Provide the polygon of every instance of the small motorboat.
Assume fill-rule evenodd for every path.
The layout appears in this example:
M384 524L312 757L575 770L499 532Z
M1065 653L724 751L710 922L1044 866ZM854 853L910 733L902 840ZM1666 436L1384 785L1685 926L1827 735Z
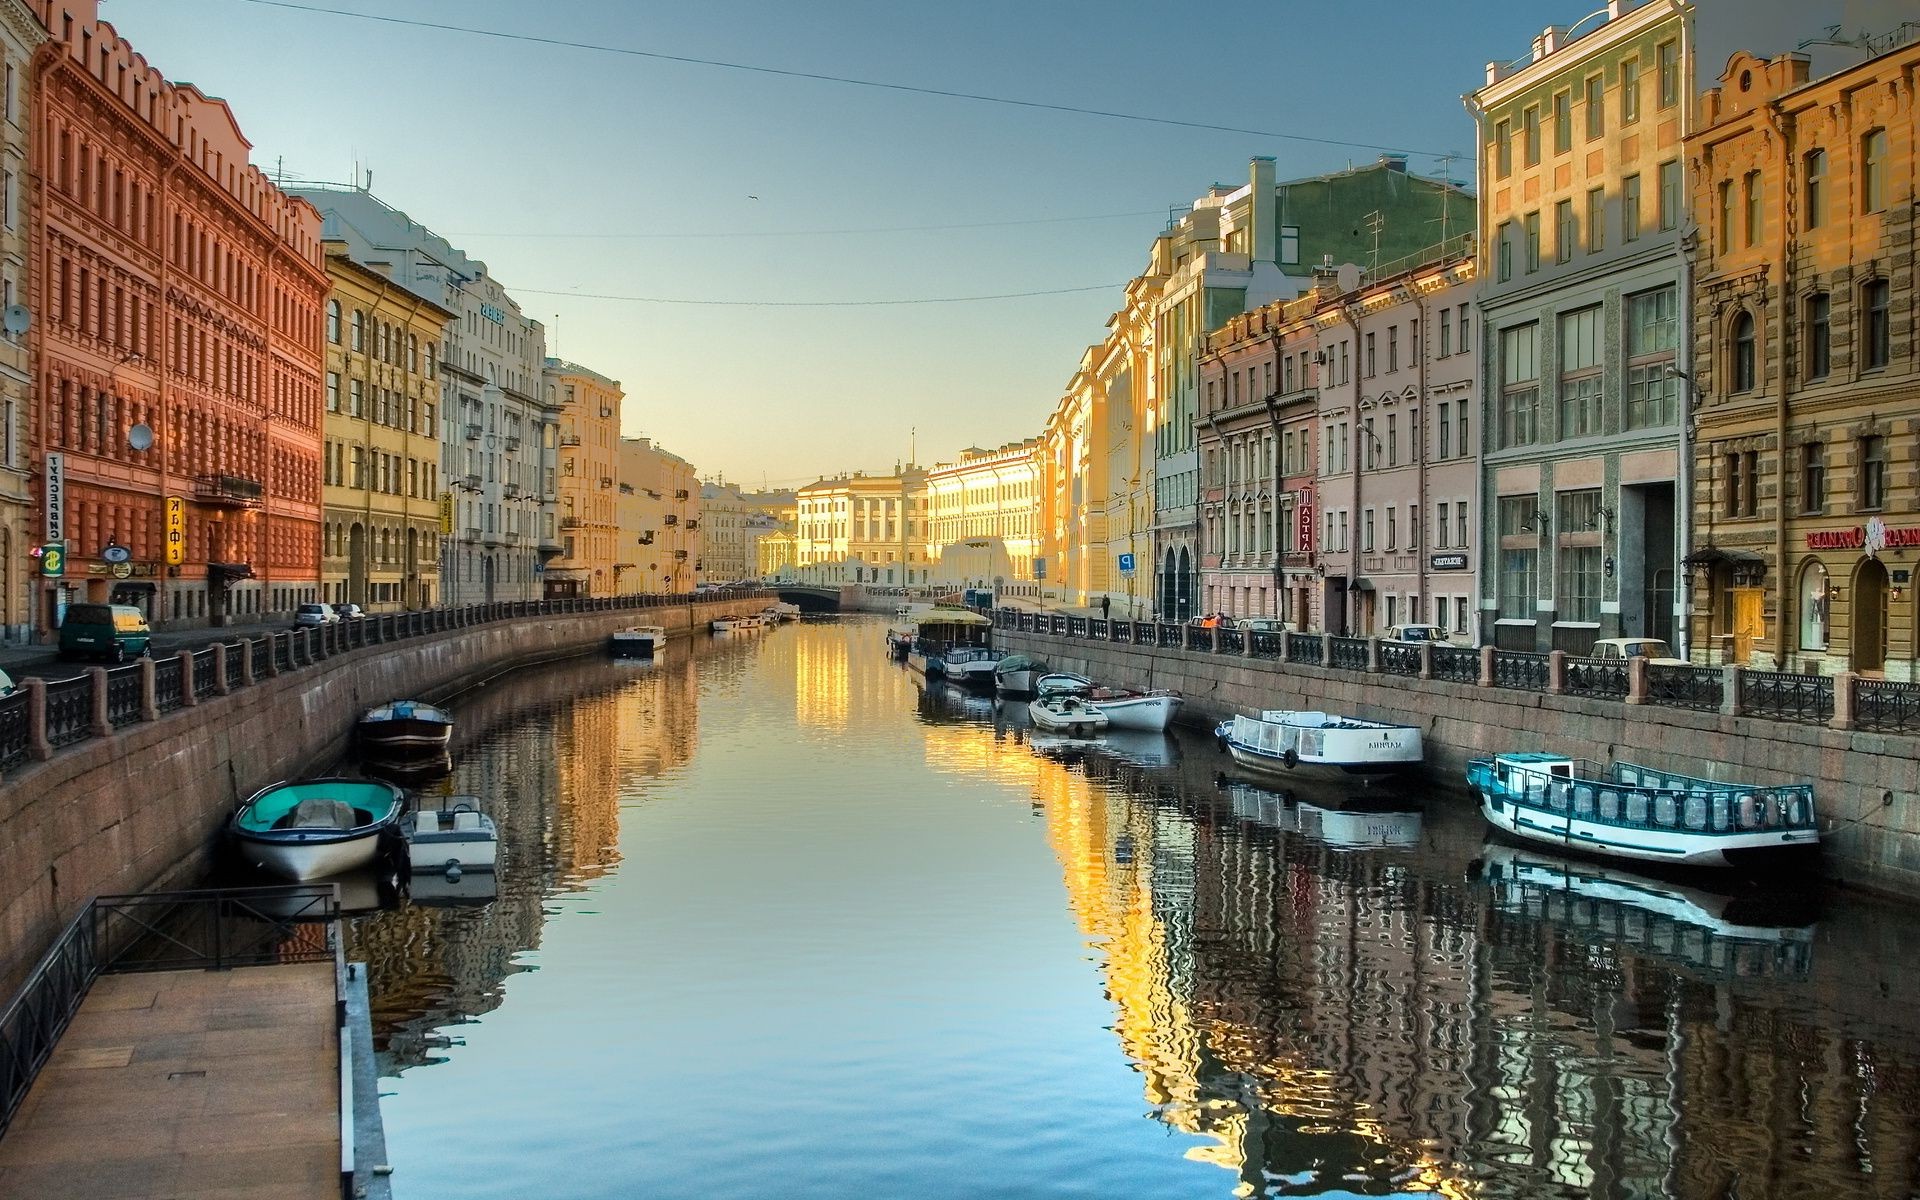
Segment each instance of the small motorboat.
M1053 695L1090 695L1095 687L1093 681L1085 676L1064 672L1054 672L1039 675L1034 682L1034 690L1037 695L1043 697Z
M665 629L660 626L635 626L613 633L609 640L609 652L615 659L653 659L666 647L667 636Z
M1029 716L1036 728L1051 732L1084 736L1101 732L1109 727L1109 718L1080 697L1068 695L1052 695L1039 697L1028 705Z
M1048 670L1043 662L1023 654L1013 654L1000 659L994 669L994 683L996 691L1002 695L1030 695L1035 693L1037 680Z
M797 604L783 601L778 601L768 606L767 610L777 621L786 622L798 621L802 614L802 610Z
M1317 770L1347 774L1377 774L1416 769L1423 761L1423 743L1420 729L1314 711L1269 710L1256 717L1238 716L1217 728L1236 764L1262 774L1285 776L1300 770Z
M274 784L251 796L232 817L228 828L241 853L251 864L298 882L333 876L367 865L380 853L382 840L394 832L406 801L401 788L380 780L324 778Z
M438 809L421 809L414 814L414 824L408 834L410 868L414 874L449 874L458 872L493 871L496 865L497 831L494 821L479 809L479 799L472 796L449 796Z
M1607 857L1690 866L1789 865L1810 867L1821 836L1810 783L1771 785L1714 781L1618 762L1608 768L1562 755L1543 753L1507 753L1468 761L1468 787L1489 825L1507 834L1560 849Z
M1113 728L1164 734L1185 702L1175 693L1162 691L1135 693L1095 689L1086 697L1091 705L1108 716Z
M368 710L359 720L357 728L362 747L370 752L401 753L412 755L434 752L445 748L450 743L454 718L444 710L417 700L397 700Z
M710 621L710 631L714 634L727 634L757 630L761 627L761 622L754 616L728 616L715 618Z
M1001 658L997 651L981 646L949 646L941 656L942 668L947 679L961 686L991 691L995 685L995 669Z

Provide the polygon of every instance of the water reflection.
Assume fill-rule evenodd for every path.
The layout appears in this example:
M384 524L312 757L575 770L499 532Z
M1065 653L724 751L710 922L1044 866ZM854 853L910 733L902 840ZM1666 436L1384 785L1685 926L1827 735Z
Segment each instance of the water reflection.
M484 796L501 830L499 895L420 902L361 921L390 1072L456 1059L466 1094L511 1093L470 1115L492 1151L477 1163L390 1117L412 1195L712 1195L736 1186L740 1140L780 1168L782 1195L1292 1196L1438 1192L1453 1197L1903 1197L1920 1188L1920 1019L1913 1013L1912 916L1856 897L1820 898L1781 888L1732 895L1491 843L1460 801L1410 792L1307 787L1284 794L1219 776L1230 764L1204 738L1126 736L1069 747L1030 730L1023 709L910 675L886 659L877 623L845 620L696 648L641 674L585 663L509 676L462 707L451 788ZM506 1005L533 1039L525 1051L463 1045L464 1025L496 1015L513 974L532 966L572 973ZM723 1134L681 1119L690 1103L721 1105ZM536 953L561 935L567 954Z

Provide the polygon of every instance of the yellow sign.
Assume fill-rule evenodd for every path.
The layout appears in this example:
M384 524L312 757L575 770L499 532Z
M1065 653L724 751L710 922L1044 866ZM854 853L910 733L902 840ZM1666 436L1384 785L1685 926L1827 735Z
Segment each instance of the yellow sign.
M450 492L443 492L439 499L439 512L440 532L444 535L451 535L453 531L454 509L454 503Z
M165 562L169 565L179 565L185 562L186 542L186 502L182 497L170 496L166 498L165 547Z

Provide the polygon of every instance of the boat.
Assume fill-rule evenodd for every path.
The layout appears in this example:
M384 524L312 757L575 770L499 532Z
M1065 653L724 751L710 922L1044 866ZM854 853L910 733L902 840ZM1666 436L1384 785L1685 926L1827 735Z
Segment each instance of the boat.
M1163 691L1136 693L1095 688L1086 698L1091 705L1108 716L1113 728L1164 734L1185 702L1178 695Z
M913 639L907 657L910 668L932 677L946 676L949 656L957 663L987 661L992 654L988 647L992 622L987 618L958 606L936 605L910 616L914 628ZM991 682L991 665L986 668L985 680Z
M368 710L358 721L358 732L363 748L376 753L397 751L420 753L438 751L450 743L453 726L453 717L444 710L417 700L397 700Z
M665 648L667 639L666 631L662 626L632 626L614 633L609 638L609 651L615 659L652 659Z
M942 669L946 678L961 686L991 691L995 685L995 670L1001 658L997 652L985 646L949 646L941 656Z
M1024 654L1013 654L1000 659L994 669L994 682L997 693L1004 695L1027 695L1035 693L1037 680L1046 672L1045 664Z
M380 780L324 778L273 784L250 797L231 818L228 828L242 854L252 864L298 882L333 876L367 865L380 853L382 840L394 833L406 801L401 788Z
M1712 781L1619 762L1607 767L1557 754L1508 753L1468 761L1468 787L1487 822L1503 833L1562 849L1606 857L1689 866L1757 866L1806 859L1819 847L1820 833L1811 784L1765 785Z
M1359 774L1381 774L1417 768L1423 760L1422 734L1418 728L1364 720L1317 711L1267 710L1258 717L1238 716L1218 727L1215 735L1223 739L1236 764L1259 773L1284 777L1303 770Z
M1077 696L1045 696L1031 702L1027 707L1034 727L1044 731L1088 735L1105 730L1110 724L1108 717Z
M497 831L494 821L479 809L479 799L472 796L448 796L438 809L421 809L414 814L414 824L407 834L410 868L414 874L450 874L458 872L493 871L496 865Z
M761 623L753 616L725 616L714 618L710 621L710 632L714 634L722 634L740 632L749 632L760 628Z
M772 614L776 620L783 622L798 621L803 613L800 606L791 602L777 601L767 607L766 611Z
M1092 680L1084 676L1065 672L1054 672L1039 675L1034 682L1034 690L1038 696L1059 695L1086 695L1091 693L1095 686Z

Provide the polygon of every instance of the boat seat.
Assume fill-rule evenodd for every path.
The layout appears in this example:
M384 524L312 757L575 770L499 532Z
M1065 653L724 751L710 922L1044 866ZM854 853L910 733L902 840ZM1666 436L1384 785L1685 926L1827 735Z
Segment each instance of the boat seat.
M453 814L453 829L457 832L479 832L481 828L481 814L474 811L458 811Z
M321 829L344 830L356 827L355 810L345 801L317 797L302 800L275 824L276 829Z
M415 824L416 833L438 833L438 813L431 811L421 811L416 813Z

